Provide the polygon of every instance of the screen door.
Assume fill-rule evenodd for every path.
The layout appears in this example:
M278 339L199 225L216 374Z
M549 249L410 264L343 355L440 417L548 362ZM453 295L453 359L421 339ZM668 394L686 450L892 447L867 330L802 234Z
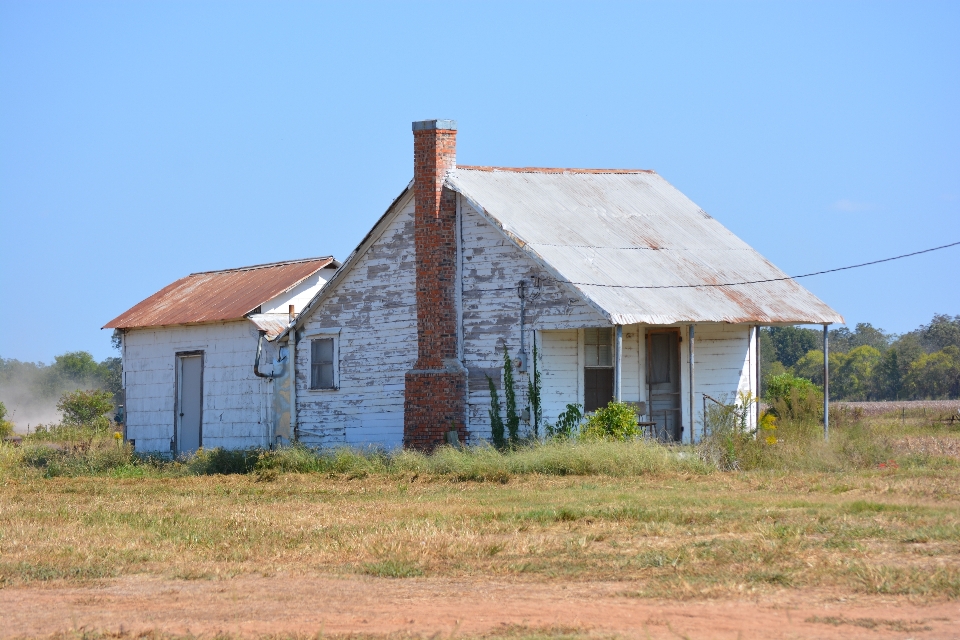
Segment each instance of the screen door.
M177 452L181 454L190 454L196 451L202 444L202 387L203 357L202 353L186 355L177 355Z
M647 378L650 420L656 422L656 435L659 440L669 442L679 442L682 436L681 413L680 363L679 332L675 330L648 331L647 338Z

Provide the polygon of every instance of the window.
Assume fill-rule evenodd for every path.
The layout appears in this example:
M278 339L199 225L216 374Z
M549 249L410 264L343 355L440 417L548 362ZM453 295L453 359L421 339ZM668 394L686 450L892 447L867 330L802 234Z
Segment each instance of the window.
M587 413L607 405L613 398L613 358L612 354L613 328L592 328L584 330L584 408Z
M584 341L585 367L610 367L613 365L612 358L612 328L593 328L584 330Z
M316 338L311 340L311 389L335 389L334 365L334 357L335 351L334 338Z

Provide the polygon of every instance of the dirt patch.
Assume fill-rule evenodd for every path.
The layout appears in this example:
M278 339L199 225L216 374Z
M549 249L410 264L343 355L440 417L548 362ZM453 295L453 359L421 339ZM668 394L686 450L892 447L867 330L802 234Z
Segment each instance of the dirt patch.
M904 598L850 597L824 591L778 590L757 598L713 600L663 601L630 597L630 582L560 582L538 583L471 579L274 576L218 580L174 581L142 576L131 576L91 586L40 585L0 589L0 611L4 612L0 637L42 637L87 631L133 637L148 632L212 637L221 633L238 636L345 634L423 636L526 635L516 630L561 629L588 637L665 638L872 638L960 638L960 603L953 601L917 604Z

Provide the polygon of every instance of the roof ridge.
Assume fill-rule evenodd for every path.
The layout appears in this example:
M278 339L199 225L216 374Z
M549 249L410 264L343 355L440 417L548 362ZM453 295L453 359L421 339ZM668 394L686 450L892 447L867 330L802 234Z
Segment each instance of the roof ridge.
M298 259L259 264L233 268L205 271L190 273L189 276L242 271L279 266L284 266L294 264L298 264L317 261L333 261L333 256L322 256L320 257Z
M499 171L525 173L546 173L555 174L572 173L595 174L655 174L655 170L645 169L602 169L580 168L561 168L539 167L505 167L489 166L457 165L456 169L492 172Z

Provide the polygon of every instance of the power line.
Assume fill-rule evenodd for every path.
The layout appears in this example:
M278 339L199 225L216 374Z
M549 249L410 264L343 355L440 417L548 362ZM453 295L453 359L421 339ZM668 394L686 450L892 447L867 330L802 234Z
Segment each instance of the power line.
M857 268L901 259L960 245L960 241L949 244L901 255L859 264L805 274L785 277L751 281L713 284L675 285L648 286L638 285L615 285L592 283L571 282L570 284L584 286L593 286L609 288L652 289L674 289L689 288L722 287L764 283L791 280L830 273Z

